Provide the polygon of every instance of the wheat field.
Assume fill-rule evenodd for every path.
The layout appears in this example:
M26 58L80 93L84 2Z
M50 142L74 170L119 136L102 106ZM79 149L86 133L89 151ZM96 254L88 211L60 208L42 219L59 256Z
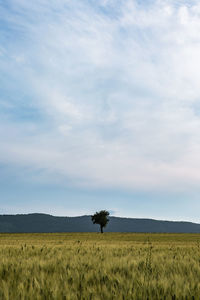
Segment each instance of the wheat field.
M97 300L118 299L137 299L200 299L200 234L130 234L106 233L102 234L96 233L50 233L48 234L0 234L0 299L18 300L56 299L93 299Z

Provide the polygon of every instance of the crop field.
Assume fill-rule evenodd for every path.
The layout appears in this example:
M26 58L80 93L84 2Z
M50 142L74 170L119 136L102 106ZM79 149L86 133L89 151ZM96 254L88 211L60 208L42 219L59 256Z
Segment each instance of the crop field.
M49 234L0 234L0 299L18 300L25 299L41 300L46 299L93 299L97 300L118 299L143 299L200 299L200 234L130 234L106 233L102 234L96 233L51 233Z

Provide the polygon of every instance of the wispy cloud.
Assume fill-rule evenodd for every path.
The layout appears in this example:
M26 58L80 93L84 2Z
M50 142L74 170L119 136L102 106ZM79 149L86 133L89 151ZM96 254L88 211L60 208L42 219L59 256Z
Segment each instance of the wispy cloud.
M168 190L198 189L200 177L200 161L199 157L200 147L199 129L200 125L199 101L200 95L199 84L200 54L200 4L196 1L149 1L147 6L141 1L102 1L101 5L93 1L56 1L38 0L34 1L14 0L12 1L0 1L0 66L1 73L0 114L0 160L10 166L27 167L37 174L38 169L43 170L43 176L51 182L55 180L64 184L66 177L71 179L73 185L97 187L119 187L129 189Z

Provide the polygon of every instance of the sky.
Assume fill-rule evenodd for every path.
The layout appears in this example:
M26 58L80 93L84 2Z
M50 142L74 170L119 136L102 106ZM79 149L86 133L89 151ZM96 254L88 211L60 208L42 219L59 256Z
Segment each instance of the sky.
M83 0L0 0L0 214L8 214L42 212L54 215L70 216L90 214L101 209L107 209L114 216L176 220L200 221L200 1L174 0Z

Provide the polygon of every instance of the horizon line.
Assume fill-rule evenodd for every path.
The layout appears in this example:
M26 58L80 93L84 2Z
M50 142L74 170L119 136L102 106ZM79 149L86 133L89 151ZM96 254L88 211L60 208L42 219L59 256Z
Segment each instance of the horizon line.
M71 218L84 217L88 216L89 218L92 214L79 215L71 216L64 216L54 215L49 213L45 213L39 212L41 213L35 212L31 213L25 213L7 214L0 214L0 218L2 216L16 216L33 215L45 215L54 217L67 218ZM152 218L140 217L131 217L119 216L109 215L109 217L119 218L124 219L129 219L146 220L151 220L155 221L170 222L188 223L199 224L200 226L200 223L194 222L194 221L176 220L157 219Z

